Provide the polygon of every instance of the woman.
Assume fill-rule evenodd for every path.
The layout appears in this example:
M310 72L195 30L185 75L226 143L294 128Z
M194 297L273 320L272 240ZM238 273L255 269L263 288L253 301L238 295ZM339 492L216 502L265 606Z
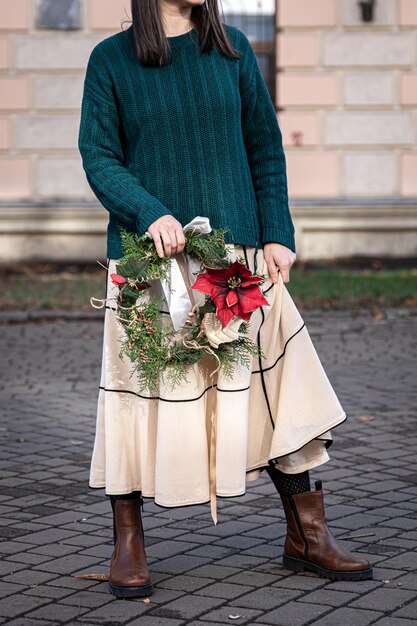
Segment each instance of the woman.
M303 321L285 287L296 255L294 228L288 206L286 165L276 113L249 40L240 29L221 23L216 0L132 0L132 26L99 42L90 55L85 79L79 139L79 146L90 187L109 213L107 240L107 299L116 298L117 288L109 278L122 254L119 226L140 234L149 233L160 257L173 257L184 252L186 224L199 215L208 218L213 228L228 228L225 239L231 260L244 255L248 268L268 279L263 292L269 303L252 313L250 335L265 352L247 368L238 367L232 381L218 373L215 385L211 385L201 367L190 367L189 381L175 392L161 391L158 397L137 392L128 367L117 354L122 331L108 306L105 319L102 370L90 487L105 488L113 506L115 543L110 570L110 591L117 597L149 595L153 590L146 559L140 507L144 497L152 497L160 506L183 506L211 501L213 514L216 496L231 497L245 494L245 479L255 479L266 469L283 501L287 524L283 565L295 571L310 570L328 578L358 580L372 577L371 563L338 543L327 526L320 480L311 492L309 470L329 460L327 449L332 441L330 429L347 419L322 367ZM216 414L216 438L212 438L209 413Z

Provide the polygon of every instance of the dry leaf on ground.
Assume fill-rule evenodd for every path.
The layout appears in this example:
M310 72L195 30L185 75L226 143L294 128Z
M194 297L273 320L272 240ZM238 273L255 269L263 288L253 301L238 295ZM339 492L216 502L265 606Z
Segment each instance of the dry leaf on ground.
M358 415L360 416L356 416L356 420L360 422L365 422L370 421L374 419L374 416L370 415Z
M85 574L75 575L72 577L79 579L89 579L101 581L105 581L109 580L109 574L99 573L87 573Z

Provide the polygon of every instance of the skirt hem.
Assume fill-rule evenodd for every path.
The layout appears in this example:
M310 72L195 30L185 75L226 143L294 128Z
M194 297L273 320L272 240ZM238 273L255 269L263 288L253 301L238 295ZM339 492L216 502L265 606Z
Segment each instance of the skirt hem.
M155 505L161 508L168 509L178 508L182 507L204 505L210 503L210 498L203 500L192 502L188 502L172 504L162 504L156 500L154 495L148 495L141 493L142 497L145 499L153 499ZM247 492L247 488L243 492L236 494L221 494L217 493L216 497L220 499L229 499L241 497L245 496ZM139 487L117 494L105 494L108 495L122 495L125 493L130 493L134 491L141 491L140 487ZM329 458L325 460L321 460L320 463L314 466L308 468L312 469L318 465L321 465L330 460ZM104 486L98 487L88 486L92 489L101 489L105 488ZM310 465L315 462L313 458L309 464ZM265 465L260 465L262 466L255 469L261 469ZM256 470L248 470L248 472Z
M110 494L106 492L107 495L122 495L141 490L143 498L153 499L155 504L163 508L170 508L200 505L210 502L210 499L192 502L183 502L172 504L162 504L155 499L155 494L144 494L140 486L136 486L130 489L119 490ZM312 458L309 462L285 472L289 474L294 474L309 470L330 460L329 458L323 460L323 456L321 455ZM321 432L320 434L304 443L301 447L303 447L315 439L319 439L320 435L345 421L347 417L345 411L342 415L343 419L333 423L334 425ZM246 470L247 474L266 467L271 459L256 463L254 467ZM244 496L246 493L246 488L243 492L226 494L217 493L216 496L220 498L232 498ZM95 489L105 489L105 484L91 484L91 481L88 488ZM279 457L275 456L273 460L290 453L285 453ZM316 462L319 458L319 463ZM287 471L289 468L285 468Z
M338 418L331 422L324 431L321 426L321 432L318 434L312 437L305 442L294 448L282 453L278 455L274 455L270 460L275 460L287 455L292 454L300 450L306 445L311 442L317 439L320 439L320 436L345 422L347 418L347 414L344 410L338 417ZM299 470L297 466L296 470L295 472L293 467L289 473L297 473L304 470ZM331 439L324 439L324 441L331 441Z

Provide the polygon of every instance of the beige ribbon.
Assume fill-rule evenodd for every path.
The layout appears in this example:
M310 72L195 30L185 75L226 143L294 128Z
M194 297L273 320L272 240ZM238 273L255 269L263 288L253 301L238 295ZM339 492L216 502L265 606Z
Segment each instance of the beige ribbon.
M217 524L216 480L216 428L217 398L216 389L213 384L207 392L207 410L210 417L210 433L209 456L209 472L210 494L210 506L212 518L215 525ZM191 285L185 253L177 254L178 265L181 273L193 307L196 305L195 296L195 292L191 289ZM218 370L220 366L220 362L215 352L206 348L207 351L212 353L216 358L218 362L218 367L209 375L213 376Z
M174 254L170 260L169 274L167 278L161 279L161 285L166 299L172 322L175 331L179 330L185 323L192 308L192 299L188 281L185 280L184 271L179 267L183 253ZM212 231L208 217L196 216L194 219L183 227L184 234L190 231L195 231L205 235ZM189 258L188 265L197 272L200 269L201 263L195 259ZM149 231L146 231L145 236L151 238ZM173 284L176 287L172 288Z
M210 505L212 518L215 525L217 524L217 513L216 490L216 439L217 435L216 428L217 402L217 396L215 387L213 385L208 391L208 410L210 417L210 435L209 458L209 470L210 492Z
M178 254L177 253L176 258L180 272L182 276L191 304L194 307L196 303L195 298L195 291L191 287L191 283L189 275L187 261L185 253L186 252L182 252Z

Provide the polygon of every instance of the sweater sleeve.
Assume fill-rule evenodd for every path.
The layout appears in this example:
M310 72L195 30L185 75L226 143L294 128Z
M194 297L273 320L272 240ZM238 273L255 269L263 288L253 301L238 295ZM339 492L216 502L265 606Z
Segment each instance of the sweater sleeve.
M89 184L97 198L110 214L115 216L120 224L139 234L143 234L156 219L172 212L155 197L148 193L138 180L124 164L124 156L121 138L121 123L118 110L117 98L99 43L91 53L88 61L84 83L78 139L78 147L81 154L83 167Z
M294 232L294 227L289 209L285 153L283 147L281 131L278 124L276 112L254 51L246 35L242 31L241 35L243 52L240 62L240 87L242 106L242 131L258 205L261 224L261 236L262 244L273 242L281 243L295 252L296 250Z

